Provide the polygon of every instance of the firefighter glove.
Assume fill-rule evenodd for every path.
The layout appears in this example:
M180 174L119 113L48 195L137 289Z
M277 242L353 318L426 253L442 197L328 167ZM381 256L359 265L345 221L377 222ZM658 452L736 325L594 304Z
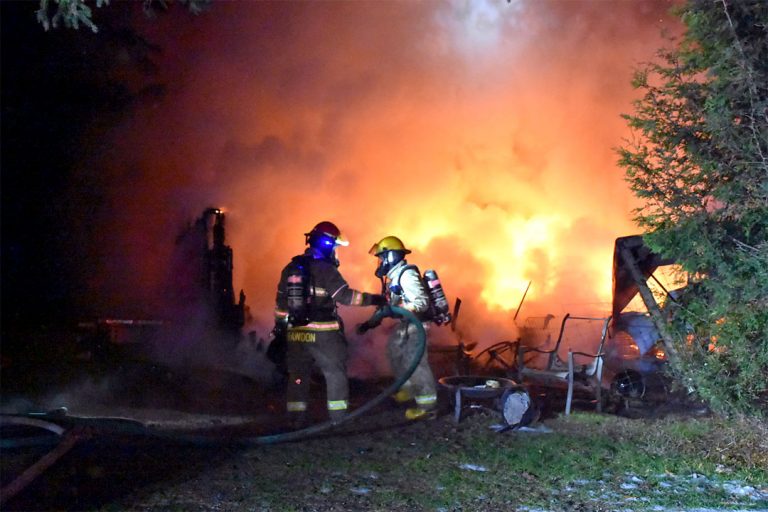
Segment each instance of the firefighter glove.
M370 318L361 324L357 324L357 334L360 334L361 336L372 329L374 329L380 325L381 323L382 316L375 315Z
M364 322L357 325L356 330L358 335L364 335L367 331L372 329L378 326L381 322L374 322L369 320Z
M287 327L286 323L283 321L276 321L272 330L270 334L274 340L275 339L283 337L286 335Z
M380 294L371 294L370 297L371 305L378 307L379 307L383 306L387 304L387 300L385 296Z

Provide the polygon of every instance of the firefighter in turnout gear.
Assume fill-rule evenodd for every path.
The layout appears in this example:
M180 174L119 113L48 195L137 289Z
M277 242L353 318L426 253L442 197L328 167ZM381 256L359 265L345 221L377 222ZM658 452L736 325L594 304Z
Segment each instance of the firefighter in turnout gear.
M430 299L417 267L406 262L405 255L410 253L401 240L394 236L387 236L372 246L369 253L379 258L375 275L381 279L389 305L403 308L413 313L421 322L428 333L429 319ZM413 374L395 395L395 400L402 403L414 400L416 407L407 408L406 419L418 419L434 415L437 404L437 388L435 379L428 363L426 349L422 358ZM418 348L417 327L402 319L390 335L387 344L387 354L395 376L402 375L411 365ZM358 333L362 333L374 326L365 323L358 326Z
M308 404L310 380L313 365L317 366L324 376L327 395L327 409L331 420L337 421L346 414L348 407L348 382L346 373L347 347L342 321L337 311L337 304L353 306L381 306L387 302L383 295L364 293L351 289L338 270L339 263L335 253L335 247L349 245L333 222L323 221L305 235L305 243L309 246L302 255L297 256L283 269L277 291L275 315L276 329L284 329L286 333L287 347L286 361L288 374L287 395L287 410L296 426L305 426L308 422Z

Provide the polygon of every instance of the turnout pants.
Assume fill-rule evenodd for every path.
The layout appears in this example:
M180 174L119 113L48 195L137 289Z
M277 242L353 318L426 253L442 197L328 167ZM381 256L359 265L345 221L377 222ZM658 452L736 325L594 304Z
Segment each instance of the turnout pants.
M307 415L310 391L310 382L313 366L317 366L324 376L327 396L327 409L331 420L341 419L347 413L349 393L346 370L347 352L347 343L340 330L324 331L312 331L297 329L288 329L287 364L289 378L287 392L287 412L299 415Z
M407 322L401 322L390 335L387 344L387 352L395 378L397 378L405 373L411 365L419 347L417 327ZM402 387L416 402L420 408L427 410L433 410L437 404L436 382L428 362L426 346L425 350L414 372ZM425 331L429 327L425 325Z

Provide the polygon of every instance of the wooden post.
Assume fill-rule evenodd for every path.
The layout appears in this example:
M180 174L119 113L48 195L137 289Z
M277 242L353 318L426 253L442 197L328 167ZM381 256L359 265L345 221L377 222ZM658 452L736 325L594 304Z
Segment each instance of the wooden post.
M569 415L571 410L573 392L574 380L574 358L573 353L569 348L568 359L568 383L566 404L565 415Z

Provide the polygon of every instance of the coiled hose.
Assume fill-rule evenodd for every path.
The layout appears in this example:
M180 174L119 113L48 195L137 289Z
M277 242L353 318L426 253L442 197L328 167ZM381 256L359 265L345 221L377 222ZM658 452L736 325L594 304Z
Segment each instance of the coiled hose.
M334 428L342 424L347 423L367 413L397 391L411 376L418 366L426 350L426 333L422 324L413 313L402 308L393 306L378 309L368 322L375 325L385 317L402 318L416 327L418 347L415 356L408 369L389 386L375 397L341 419L335 421L331 420L299 430L276 434L230 439L217 439L204 436L161 432L134 421L126 419L121 420L113 418L86 418L68 417L79 426L88 426L114 433L142 435L205 446L217 446L223 444L231 444L247 446L275 444L303 439ZM5 448L14 447L14 440L4 440L3 444Z

